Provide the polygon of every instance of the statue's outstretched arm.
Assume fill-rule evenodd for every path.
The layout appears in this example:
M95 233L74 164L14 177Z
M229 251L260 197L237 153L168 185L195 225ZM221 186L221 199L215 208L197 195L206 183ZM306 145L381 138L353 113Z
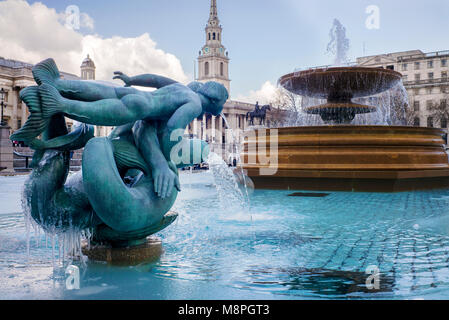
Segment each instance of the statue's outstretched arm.
M158 89L172 84L179 83L172 79L165 77L157 75L151 74L147 74L139 75L134 77L130 77L126 75L119 71L116 71L113 79L119 79L125 82L125 87L134 86L138 86L154 88Z
M136 144L142 156L151 169L154 182L154 188L159 197L164 198L169 197L174 186L180 191L180 184L178 176L170 168L168 163L161 150L157 133L156 122L143 121L137 121L133 128L134 138Z

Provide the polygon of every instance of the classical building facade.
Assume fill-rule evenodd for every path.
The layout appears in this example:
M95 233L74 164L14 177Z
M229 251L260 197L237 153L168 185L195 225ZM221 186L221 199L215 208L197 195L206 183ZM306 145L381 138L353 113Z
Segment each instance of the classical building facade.
M29 111L25 105L21 100L19 94L20 90L29 86L36 85L32 73L32 64L14 60L6 59L0 56L0 88L6 90L4 112L4 120L11 128L11 133L19 129L26 121L29 115ZM72 80L95 80L95 64L88 55L83 61L80 70L81 77L67 72L61 72L61 78ZM97 136L106 136L111 132L112 128L99 126L95 128ZM70 131L74 123L73 120L66 118L68 128Z
M448 128L448 119L444 112L440 112L447 109L449 98L449 80L448 76L449 68L449 50L436 52L425 53L420 50L391 53L357 58L357 64L361 66L386 68L398 71L403 74L403 82L408 94L411 111L413 112L412 121L415 126L433 127ZM437 117L435 110L439 110Z

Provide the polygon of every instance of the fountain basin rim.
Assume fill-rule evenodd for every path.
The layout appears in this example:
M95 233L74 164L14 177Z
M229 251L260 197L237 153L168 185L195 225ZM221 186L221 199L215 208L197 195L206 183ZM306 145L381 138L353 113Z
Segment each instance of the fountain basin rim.
M402 126L367 126L333 125L327 126L292 127L269 131L268 135L262 133L249 135L244 143L241 156L243 166L254 183L256 188L303 190L352 191L401 191L422 189L449 188L449 161L443 138L444 130L439 128L433 128ZM268 168L266 161L258 155L259 145L269 146L266 153L272 155L273 150L276 155L276 162L270 161ZM277 141L272 151L272 137Z
M345 72L343 73L356 72L365 72L386 73L391 75L395 75L399 77L403 77L401 73L394 70L384 68L374 67L348 66L350 67L340 67L318 68L313 68L305 70L297 71L289 73L281 77L280 80L294 76L323 73L331 73L336 72L340 73Z
M277 81L281 86L287 90L295 94L324 99L339 97L348 102L353 98L363 97L377 94L390 89L402 80L402 74L396 71L382 68L362 67L333 67L329 68L322 68L293 72L283 76ZM382 85L372 86L380 77L382 80ZM361 77L366 80L361 82L352 80Z
M353 130L370 131L377 132L375 131L380 131L383 133L390 131L395 132L400 131L407 132L409 131L415 133L421 132L425 134L438 134L442 136L446 133L444 130L445 129L437 128L406 126L375 125L322 125L318 126L300 126L284 127L264 128L262 129L270 131L275 130L281 131L287 133L289 132L294 133L298 131L305 132L303 131L308 131L320 133L332 133L336 131L341 132L349 131ZM246 131L261 130L259 128L244 130Z

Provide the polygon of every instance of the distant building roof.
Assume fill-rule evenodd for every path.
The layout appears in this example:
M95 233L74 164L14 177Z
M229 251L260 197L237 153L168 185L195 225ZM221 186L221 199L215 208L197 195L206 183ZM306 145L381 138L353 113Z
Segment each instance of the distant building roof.
M5 57L0 57L0 66L16 69L25 68L31 68L34 66L31 64L15 60L7 59L3 58Z
M34 65L32 64L16 60L9 59L3 58L5 57L0 57L0 67L4 67L12 69L29 69L31 70ZM65 72L60 72L61 76L61 78L68 80L80 80L80 77L74 74L69 73Z

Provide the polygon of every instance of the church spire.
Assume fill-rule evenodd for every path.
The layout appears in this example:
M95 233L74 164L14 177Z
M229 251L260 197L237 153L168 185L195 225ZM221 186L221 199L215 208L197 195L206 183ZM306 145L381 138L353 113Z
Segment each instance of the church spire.
M229 64L229 60L228 53L222 43L222 27L218 18L217 1L215 0L211 0L210 12L210 16L205 29L206 43L199 53L198 62L198 68L199 74L197 80L201 82L214 81L223 84L230 93Z
M219 24L218 13L216 0L211 0L210 13L208 24L214 26L218 26Z

